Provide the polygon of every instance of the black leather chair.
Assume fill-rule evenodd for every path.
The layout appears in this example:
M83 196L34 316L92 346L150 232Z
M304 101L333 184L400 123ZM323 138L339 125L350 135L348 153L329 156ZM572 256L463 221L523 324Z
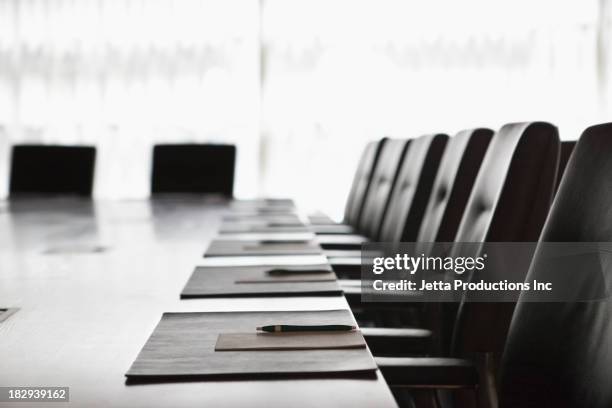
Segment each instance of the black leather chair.
M449 137L444 134L433 134L420 137L411 143L410 150L403 163L380 231L379 239L383 242L415 241L421 224L422 218L429 200L435 178Z
M419 137L411 141L408 150L400 167L386 207L382 221L375 239L382 242L414 241L418 232L423 214L429 198L442 156L449 138L444 134L432 134ZM347 265L342 259L347 257L353 259L360 258L361 241L342 246L347 249L325 251L335 271L341 274L345 272L354 273L356 267L352 261ZM371 223L371 229L376 231L376 225Z
M360 158L346 202L343 221L340 223L336 223L328 217L320 214L316 216L309 217L312 231L318 234L350 234L355 232L355 227L359 222L375 170L378 166L380 154L387 141L387 137L380 140L369 142L364 149Z
M385 208L389 207L387 217L391 216L398 219L394 222L384 224L380 228L380 239L387 241L395 240L399 241L400 237L416 235L424 209L427 203L431 189L448 136L439 134L423 136L411 141L406 154L407 140L387 140L381 151L379 159L371 180L362 210L362 216L364 228L377 229L385 212ZM344 236L337 237L331 236L333 241L340 238L339 246L352 245L360 248L361 242L369 238L361 236L349 236L348 238L357 240L357 245L353 242L347 244ZM302 242L293 247L286 247L285 254L295 251L296 255L300 253ZM360 219L358 219L355 228L361 227ZM374 223L369 222L372 217L376 218ZM209 257L212 253L210 248L207 253ZM238 249L235 253L244 253ZM212 242L218 246L222 243ZM404 204L404 200L408 201L408 205ZM386 198L391 194L391 199ZM226 240L223 245L228 245Z
M609 384L612 361L612 300L607 296L596 301L555 302L535 303L519 300L512 321L502 361L499 388L499 407L581 407L602 408L612 406L612 390ZM581 137L569 162L541 237L540 242L587 242L612 243L612 123L589 127ZM575 279L569 279L565 283L570 293L585 292L594 294L602 288L594 281L584 281L594 276L584 276L584 271L575 270ZM543 248L539 247L527 279L546 279L545 271L538 267ZM606 290L610 289L611 269L601 268L600 280L607 283Z
M484 157L489 146L493 133L490 129L478 128L462 131L451 138L445 150L434 184L429 202L423 217L416 242L450 242L454 241L462 217Z
M229 197L233 195L234 176L236 157L236 147L232 145L192 144L163 144L154 146L153 152L152 181L151 188L152 194L167 193L216 193Z
M372 177L364 203L361 215L353 227L355 234L323 234L318 237L318 241L324 249L336 249L353 248L370 239L377 239L381 229L381 225L390 202L390 198L406 153L410 148L410 140L402 139L388 139L380 151L378 163L373 172Z
M450 139L444 151L432 189L429 202L422 219L417 240L419 242L452 242L454 238L475 179L493 133L490 129L472 129L460 132ZM337 269L354 275L359 274L361 265L361 252L355 251L354 258L350 261L345 257L339 259L331 258Z
M548 211L555 190L560 144L556 128L546 122L506 124L493 138L479 172L455 239L456 242L528 242L537 240ZM452 358L411 358L379 357L377 361L386 378L392 386L409 385L416 387L446 386L471 387L478 381L475 366L479 366L482 379L494 376L500 353L503 347L514 304L510 303L479 303L462 301L461 303L425 304L423 324L435 334L434 350L440 355L455 357L474 356L475 364ZM491 391L484 380L480 388L484 400L491 399ZM479 255L464 253L464 247L458 246L451 256ZM385 334L390 338L392 329Z
M12 151L9 192L10 197L34 194L50 194L91 196L92 191L96 152L96 148L91 146L24 145L14 145Z
M563 175L570 157L577 142L574 140L570 141L563 141L561 145L560 157L559 164L557 182L557 189L558 187Z
M425 244L436 242L452 242L456 234L480 167L494 132L488 129L471 129L462 131L450 139L444 151L431 193L429 202L424 214L416 241ZM379 307L373 308L368 304L361 305L361 288L360 281L344 281L342 283L347 298L358 320L363 324L373 323L377 325L388 326L397 326L405 322L405 315L397 313L397 304L388 304L383 308ZM357 275L360 271L360 258L355 260L355 269L352 274ZM423 247L424 254L428 250ZM382 313L377 309L384 309ZM394 312L389 314L389 309Z
M483 163L456 237L454 242L537 242L554 196L560 150L560 143L556 126L543 122L506 124L493 139ZM439 327L434 327L444 338L443 346L447 346L449 339L453 341L450 350L455 354L473 350L497 353L503 349L507 329L514 306L511 302L497 303L467 302L463 301L457 311L454 304L448 304L441 318L435 320ZM526 274L528 265L520 273ZM459 248L458 254L465 255ZM478 278L475 274L472 279Z
M382 221L389 206L390 198L406 153L410 148L410 140L400 139L388 140L381 153L380 162L375 170L368 194L365 199L363 212L357 226L357 231L362 234L369 237L377 238L380 234Z

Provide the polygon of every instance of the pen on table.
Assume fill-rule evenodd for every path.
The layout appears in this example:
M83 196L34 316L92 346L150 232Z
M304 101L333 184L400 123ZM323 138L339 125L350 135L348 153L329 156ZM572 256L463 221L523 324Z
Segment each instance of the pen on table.
M271 269L267 271L267 275L282 275L301 274L324 273L331 273L331 270L321 269L287 269L277 268L275 269Z
M286 332L305 332L328 331L349 331L354 330L358 327L349 325L266 325L268 326L257 327L257 330L260 331L273 333Z
M311 242L311 240L305 239L295 239L293 240L259 240L259 244L262 245L286 245L305 244Z

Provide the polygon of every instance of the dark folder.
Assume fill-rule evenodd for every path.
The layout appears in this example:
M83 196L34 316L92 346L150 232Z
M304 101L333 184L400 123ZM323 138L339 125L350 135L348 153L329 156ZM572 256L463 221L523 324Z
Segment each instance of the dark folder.
M287 198L257 198L255 199L235 199L230 202L229 205L230 208L253 207L253 206L257 207L261 206L270 207L275 206L286 207L290 207L294 208L295 206L293 199Z
M249 256L272 255L313 255L321 254L322 250L316 241L312 240L283 241L247 240L227 240L220 239L212 241L204 256L208 257L221 256Z
M327 332L323 331L314 332L298 332L276 333L257 332L243 333L223 333L219 334L215 347L215 351L252 351L275 350L302 350L335 349L366 348L366 343L364 338L360 331L331 331Z
M181 294L181 298L218 297L295 296L314 295L340 295L342 292L329 265L319 265L297 266L286 265L284 266L256 266L222 267L202 266L196 267Z
M226 377L250 379L273 377L283 378L308 376L321 378L362 376L366 374L374 376L377 367L368 349L364 348L301 350L214 351L219 334L255 332L257 326L280 324L317 325L330 324L355 325L354 320L349 310L334 310L328 311L264 312L165 313L161 320L126 374L129 380L140 381L170 381Z
M226 215L221 219L225 222L264 222L277 224L294 225L302 222L298 216L294 214L285 214L281 215L275 214L253 214L249 215L229 214L231 215Z
M227 222L222 224L219 231L221 234L246 233L307 233L311 231L303 223L288 224L269 222Z

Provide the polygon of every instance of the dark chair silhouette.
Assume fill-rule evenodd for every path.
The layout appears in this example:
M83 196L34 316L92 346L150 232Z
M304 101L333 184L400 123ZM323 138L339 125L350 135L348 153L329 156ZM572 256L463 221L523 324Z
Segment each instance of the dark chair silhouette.
M387 209L378 213L372 211L364 220L366 231L377 234L371 238L381 242L415 241L424 211L428 201L441 158L449 138L444 134L430 134L411 140L395 177L395 181L389 195L384 188L375 191L381 193L380 197L375 196L369 197L373 204L379 204ZM341 274L353 274L356 266L352 263L345 268L342 258L349 258L360 257L360 242L349 245L342 245L343 249L325 251L335 271ZM369 217L376 217L379 225L367 223ZM383 201L388 196L388 205Z
M565 171L568 162L571 155L576 144L576 140L572 141L563 141L561 144L560 156L558 172L557 179L557 189L559 186L559 184Z
M556 127L545 122L507 124L496 133L490 144L482 164L454 242L524 242L537 241L548 212L555 188L560 144ZM476 355L474 364L451 358L428 357L409 359L379 357L377 362L388 382L393 386L476 386L475 363L485 379L494 377L514 307L513 303L466 302L465 296L461 303L427 304L427 310L423 312L423 322L435 335L438 355L459 357ZM479 389L483 400L490 399L493 391L488 387L489 383L482 383ZM451 256L477 256L477 253L467 253L462 245L452 250ZM524 270L515 273L526 275L528 264ZM473 275L467 280L477 280L479 276ZM453 280L452 271L447 278Z
M368 187L364 197L360 216L355 219L347 212L347 219L352 219L352 224L328 225L328 233L319 235L318 242L323 249L351 249L355 247L360 248L360 243L376 238L389 201L402 162L410 143L408 139L386 139L381 142L376 163L372 168ZM335 233L330 233L329 229L337 228ZM355 231L366 235L350 234Z
M417 241L425 242L446 241L453 241L474 182L493 133L490 129L473 129L461 132L449 140L444 149L430 194L430 198L420 223ZM355 266L355 273L359 272L360 266L359 264ZM381 242L379 234L373 236ZM376 219L376 223L382 224L380 219ZM416 159L413 154L410 160ZM354 255L360 258L359 252ZM377 218L373 216L368 218Z
M390 197L399 174L399 170L405 155L410 146L410 140L402 139L389 139L381 150L379 163L375 169L365 201L363 211L356 227L358 232L375 239L379 236L381 225L390 201Z
M310 222L313 224L312 231L318 234L341 234L354 233L360 219L368 193L374 172L379 162L380 153L387 141L387 137L377 141L372 141L367 144L363 151L358 163L357 167L346 202L345 207L343 221L340 223L336 223L328 217L321 215L310 217Z
M431 193L429 202L423 216L416 241L422 243L417 250L425 253L429 252L429 243L438 242L452 242L457 233L458 228L482 162L494 132L488 129L471 129L462 131L450 139L444 151ZM402 307L391 310L387 305L381 314L370 304L361 305L360 287L355 285L345 288L345 294L355 313L360 324L387 327L403 326L407 323L415 324L413 309L408 312ZM376 347L377 351L382 347Z
M493 141L484 145L482 139L472 158L470 168L459 173L468 187L469 201L466 196L465 187L453 186L448 182L456 155L445 157L418 238L418 242L479 242L496 240L517 241L536 241L552 198L552 192L558 157L558 139L550 140L556 131L551 125L534 123L506 125L493 137ZM425 309L424 318L418 323L410 313L407 320L400 314L386 313L382 314L383 321L376 321L377 326L420 324L434 331L438 350L447 350L456 314L456 306L444 306L448 309L443 315L445 319L440 318L437 306L429 305ZM360 290L346 290L347 298L352 307L364 307L372 309L373 304L360 304ZM459 134L447 147L452 152L465 141L467 134ZM444 213L437 208L444 205L443 198L451 187L454 194L453 201L445 205L448 212ZM486 155L481 166L473 163L482 160L486 148ZM476 180L474 170L479 171ZM516 220L509 224L508 219ZM480 137L486 137L486 131Z
M344 223L348 225L356 225L361 215L366 197L368 193L374 170L378 164L380 152L386 141L386 138L376 142L369 142L360 159L359 163L346 204L345 211Z
M588 295L596 296L601 289L609 292L611 272L609 265L598 270L598 278L586 270L575 270L564 284L566 289L577 296L582 295L585 301L575 301L536 303L519 301L513 317L502 362L499 389L500 407L581 407L602 408L612 406L612 389L609 385L612 362L612 301L609 296L588 302ZM569 162L539 242L581 242L608 243L612 241L612 123L587 128L580 139ZM547 279L546 271L539 267L539 259L547 252L540 244L527 279Z
M429 202L422 219L417 242L452 242L456 236L458 228L484 157L493 135L493 131L482 128L462 131L450 139L445 150L434 184Z
M492 141L482 166L456 237L454 242L536 242L540 235L554 196L559 158L560 144L557 128L550 124L542 122L508 124L502 127ZM441 337L442 351L461 356L475 352L486 355L483 362L482 371L493 375L504 345L508 328L514 307L512 302L496 303L470 302L464 297L458 308L452 303L446 303L440 318L436 319L433 328ZM524 259L522 264L506 266L515 270L505 272L495 271L502 276L526 276L529 259ZM478 274L472 274L468 279L476 282L479 278ZM459 249L454 255L468 255ZM491 391L482 386L482 392Z
M364 199L361 215L346 233L337 230L335 234L321 234L319 242L323 249L339 250L360 248L361 242L365 242L371 239L377 239L390 199L400 168L410 144L410 140L404 139L387 139L380 150L378 163L374 168L367 194Z
M86 146L24 145L13 145L11 163L9 193L11 197L24 195L49 194L91 196L92 191L96 151L96 147Z
M409 150L400 168L387 211L381 227L378 239L382 242L414 241L417 237L423 215L427 206L441 159L449 138L446 134L433 134L419 137L411 142Z
M236 157L236 147L232 145L192 144L163 144L154 146L153 155L152 178L151 194L168 193L216 193L231 197L233 193L234 176Z

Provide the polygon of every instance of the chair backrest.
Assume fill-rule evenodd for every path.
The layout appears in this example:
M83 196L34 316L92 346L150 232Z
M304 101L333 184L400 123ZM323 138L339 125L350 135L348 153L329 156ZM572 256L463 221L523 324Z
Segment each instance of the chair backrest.
M560 145L556 128L547 123L518 123L503 126L491 139L463 213L454 242L536 241L551 201L554 187ZM474 344L491 343L491 336L506 330L496 330L498 322L482 321L482 327L475 328L482 313L488 320L487 307L494 313L501 313L498 305L486 305L485 310L472 303L431 303L426 304L424 313L427 326L436 334L434 341L437 352L447 354L459 353ZM464 246L455 245L450 256L478 256L478 253L466 253L466 251L477 251L477 245ZM507 328L511 313L510 308L510 315L500 316L499 325ZM457 277L450 271L444 278L451 282ZM477 316L476 321L472 321L472 315Z
M91 146L66 146L44 145L25 145L13 145L11 163L9 193L11 197L26 194L68 194L86 196L91 196L93 183L96 152L96 148Z
M493 130L485 129L472 129L462 131L450 139L445 149L431 193L429 202L422 220L417 241L422 243L439 242L453 242L479 170L493 134Z
M557 179L557 190L561 180L566 168L568 162L571 155L576 144L575 139L570 141L563 141L561 144L560 158L559 163Z
M233 193L234 176L236 157L236 147L232 145L200 144L163 144L154 146L153 153L152 178L151 190L152 194L163 193L217 193L231 197Z
M544 122L511 123L502 127L493 138L482 165L460 226L455 242L536 242L540 235L554 195L559 157L560 143L556 126ZM445 318L454 320L451 351L460 354L466 351L482 351L501 352L514 307L513 302L497 303L469 302L465 295L454 317L446 311ZM528 263L522 271L514 271L512 276L527 275ZM466 275L470 281L479 279L478 274ZM479 256L460 252L452 256Z
M506 124L493 136L475 182L456 237L454 242L530 242L537 241L546 217L554 193L560 146L557 129L551 124L540 122ZM452 355L474 355L483 378L494 378L514 307L513 302L470 302L470 295L466 292L458 303L427 304L427 311L431 329L437 334L434 340L439 352ZM453 247L451 257L480 256L478 245L457 245ZM481 400L490 401L495 393L488 380L478 390ZM529 258L521 270L513 270L511 276L527 275ZM474 281L483 277L475 273L466 272L463 281ZM445 278L450 281L456 279L455 272L448 272ZM502 277L506 273L497 269L502 265L496 265L495 273Z
M548 407L583 407L600 408L612 406L612 389L609 385L612 362L612 300L608 297L598 301L536 303L523 301L522 295L517 304L510 328L500 371L499 396L501 407L529 406ZM589 127L579 140L571 157L541 236L540 242L612 242L612 123ZM567 281L569 293L599 289L596 282L585 282L584 271L575 270L575 278ZM544 251L541 244L537 249L527 280L546 279L538 262ZM600 280L609 283L612 278L609 265L602 265Z
M343 223L357 227L360 219L374 171L378 163L381 149L385 144L388 138L384 138L378 141L372 141L367 144L362 153L354 176L350 191L346 202Z
M382 148L380 153L379 162L374 171L358 227L359 232L373 239L377 239L381 228L382 221L389 203L389 198L398 175L399 169L406 152L409 147L410 141L405 139L389 139Z
M463 216L455 241L460 242L504 242L537 240L552 200L553 190L558 164L560 143L556 126L543 122L505 124L495 135L487 151Z
M412 140L399 170L379 235L379 241L397 243L401 241L412 242L416 240L423 215L426 208L442 155L448 140L448 136L444 134L433 134L423 136Z

